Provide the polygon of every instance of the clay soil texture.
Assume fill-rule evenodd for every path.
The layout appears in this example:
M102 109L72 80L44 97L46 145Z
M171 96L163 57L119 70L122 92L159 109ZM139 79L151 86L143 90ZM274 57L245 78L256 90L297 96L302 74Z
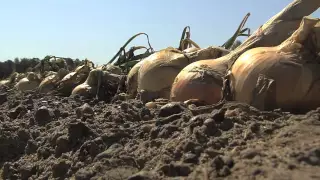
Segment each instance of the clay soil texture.
M20 93L1 88L0 96L0 179L21 179L25 180L46 179L74 179L78 180L93 179L118 180L129 179L133 180L180 179L274 179L278 180L287 179L305 180L310 179L320 179L320 108L301 114L292 114L278 110L270 111L260 111L255 108L245 104L234 102L228 102L218 107L190 105L186 105L182 103L168 103L164 100L157 102L157 107L153 109L146 108L143 103L138 100L125 100L119 96L118 100L111 103L76 96L72 97L64 97L49 95L42 95L36 92Z

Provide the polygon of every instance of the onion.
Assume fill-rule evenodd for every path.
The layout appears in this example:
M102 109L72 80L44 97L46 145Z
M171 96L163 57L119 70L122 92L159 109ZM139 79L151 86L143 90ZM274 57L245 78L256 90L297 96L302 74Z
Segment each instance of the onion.
M185 101L191 99L197 99L204 102L208 104L213 104L218 102L221 98L222 78L227 67L225 63L225 59L211 59L207 60L203 60L195 62L183 68L175 78L172 87L170 94L170 101Z
M93 67L93 63L89 64L87 61L85 64L80 66L75 69L75 71L68 74L62 78L62 80L57 83L57 91L61 94L68 96L71 94L73 89L78 85L82 83L87 79L88 75Z
M41 82L39 85L39 91L42 93L46 93L50 91L50 90L54 88L54 84L52 82L55 77L56 77L57 73L54 73L50 75L45 77Z
M135 97L137 93L138 83L138 73L140 68L143 63L143 60L141 60L141 61L134 65L129 72L127 76L126 85L127 89L127 93L129 96L129 98L133 98Z
M13 83L18 82L22 79L26 77L28 75L25 73L18 73L14 81L15 82Z
M154 58L150 59L151 54L149 56L143 59L133 66L129 72L127 76L126 84L127 90L127 94L128 94L130 98L134 98L137 94L138 84L138 75L140 68L143 64L145 61L145 59L149 59L147 60L150 61L156 60L157 55L151 56ZM154 54L161 54L162 51L170 49L174 51L176 50L181 53L186 53L193 52L197 50L200 50L200 47L194 42L190 39L190 27L186 26L183 30L181 38L179 43L179 47L177 48L169 47L165 49L159 51ZM193 45L194 47L191 46Z
M59 81L65 77L68 73L68 71L66 69L62 68L57 72L53 72L47 75L46 76L41 82L39 86L39 90L41 93L45 93L49 92L55 88L58 82Z
M92 97L95 95L97 96L99 92L99 88L100 88L102 84L109 83L110 81L115 82L119 82L121 78L121 75L115 74L113 74L108 71L103 71L100 69L94 69L92 70L91 70L85 82L79 85L74 88L71 94L73 95L77 94L81 96Z
M229 51L225 49L218 47L211 46L205 49L201 49L188 53L184 53L173 48L168 48L153 54L144 60L144 62L140 68L138 78L138 91L146 92L147 94L145 98L148 100L161 97L162 98L170 98L170 90L175 78L183 68L190 64L199 60L207 59L216 58L223 56L229 53Z
M21 79L14 87L19 90L22 91L27 91L36 89L39 86L40 82L40 81L36 73L32 72L29 72L27 75L27 77Z
M184 68L177 76L173 83L170 95L170 101L185 101L191 99L197 99L209 104L214 104L218 102L222 99L228 99L228 94L222 92L223 84L228 84L225 77L232 65L241 54L252 48L264 46L274 46L278 45L289 37L298 27L303 17L312 13L320 6L320 1L296 0L291 3L280 12L271 18L239 46L228 54L217 59L213 59L203 60L192 63Z
M200 48L196 47L190 47L192 48L188 48L182 51L185 53L189 53L194 52L200 50Z
M199 75L200 79L206 74L204 73L196 74L200 71L208 69L206 64L202 65L194 69L192 65L190 69L188 65L193 63L197 64L198 60L214 59L222 57L230 52L228 49L233 43L238 36L249 36L251 30L248 28L242 29L250 14L249 12L244 18L233 36L223 44L223 47L216 47L212 46L205 49L200 49L199 47L186 49L182 52L173 51L169 49L156 57L149 57L139 70L138 91L142 91L141 95L141 99L145 99L150 100L159 97L182 101L189 99L194 99L193 95L195 91L202 97L204 96L203 92L197 90L197 85L190 84L191 86L186 85L185 80ZM217 97L205 97L206 101L215 101ZM185 70L191 70L191 77L186 76L185 75ZM189 38L184 41L190 41L191 45L193 43ZM205 89L209 88L207 83L204 88ZM208 91L208 93L215 93L215 89L214 91ZM181 73L179 72L185 68L187 68ZM250 32L245 34L246 30ZM183 86L181 91L180 86ZM212 85L208 82L210 87ZM185 76L182 79L181 76Z
M15 83L16 81L17 76L18 78L19 73L15 72L13 73L6 79L0 81L0 86L4 85L8 86Z
M242 54L237 60L232 67L230 77L230 84L231 92L235 100L247 103L261 109L268 109L281 108L290 110L295 109L302 109L306 110L315 108L320 106L320 96L319 92L320 86L320 68L318 50L317 44L313 44L312 38L316 36L315 26L320 20L304 17L299 28L285 41L278 46L270 47L260 47L249 50Z
M96 69L100 69L104 71L107 71L114 74L121 74L122 72L121 68L117 66L110 64L106 64L108 65L104 65L96 68Z
M0 85L6 85L6 86L10 84L10 79L4 79L0 81Z
M77 94L83 96L89 96L97 92L98 82L99 78L101 79L102 73L103 71L99 69L94 69L92 70L91 70L86 80L86 81L81 84L77 86L73 89L71 94L73 95Z

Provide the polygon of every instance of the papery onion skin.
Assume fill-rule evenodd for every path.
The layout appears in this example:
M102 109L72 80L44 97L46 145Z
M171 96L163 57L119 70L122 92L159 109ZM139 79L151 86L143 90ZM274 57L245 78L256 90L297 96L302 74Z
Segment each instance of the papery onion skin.
M128 94L130 98L135 98L136 94L137 96L138 80L138 73L141 66L143 62L143 60L141 60L141 61L134 65L129 72L127 76L126 84L127 90L127 94Z
M62 68L57 72L53 72L53 71L45 73L46 74L44 79L41 82L39 86L39 92L43 93L47 93L51 91L56 87L57 83L69 73L69 71L63 68Z
M315 59L316 56L305 47L302 39L305 39L306 33L310 31L310 26L317 21L304 18L300 28L289 38L277 47L260 47L249 50L241 55L234 64L231 70L230 82L231 91L234 97L234 100L244 102L263 110L279 108L285 109L290 111L299 109L300 110L307 110L316 108L320 106L320 96L319 92L320 88L320 64Z
M182 51L186 53L194 52L200 50L200 48L194 47L190 47L192 48L188 48L184 50Z
M21 79L14 87L21 91L26 91L33 90L37 88L39 86L40 82L36 73L32 72L31 72L29 73L28 73L27 77Z
M132 67L127 76L126 86L127 88L127 94L128 94L130 98L135 98L137 94L138 84L138 75L140 68L144 62L145 59L143 59ZM190 47L192 48L188 48L184 50L182 51L186 53L194 52L200 50L200 48L194 47ZM171 47L167 48L170 49L174 49ZM154 59L156 59L155 57Z
M207 48L198 50L199 51L194 51L188 54L191 58L186 58L184 54L177 52L173 50L165 50L148 57L140 68L138 78L138 91L144 90L150 92L150 94L153 93L150 98L164 98L169 99L171 87L175 79L179 72L191 63L203 59L207 59L216 58L224 55L229 53L229 51L222 48L212 47Z
M54 84L50 81L55 78L56 74L52 74L48 76L43 80L41 82L39 85L39 91L42 93L46 93L50 91L54 88Z
M77 73L75 72L71 72L69 73L62 78L61 82L66 82L72 78L72 76L73 76Z
M264 48L259 48L252 49L246 52L241 56L239 58L232 67L231 84L232 91L234 95L234 100L244 102L255 106L261 109L271 109L275 108L292 109L305 109L314 108L320 106L320 97L319 93L320 81L320 65L315 63L309 64L305 64L299 61L306 58L296 54L292 54L282 53L275 48L266 47ZM264 77L273 81L274 85L269 87L264 97L258 98L253 93L259 77ZM255 99L261 102L254 102Z
M138 76L138 91L143 90L147 90L152 92L156 92L160 91L164 92L163 89L167 88L167 85L172 83L174 79L174 77L178 74L176 73L177 69L174 69L174 66L166 66L164 65L169 64L171 59L176 59L178 58L185 59L186 62L182 62L181 61L180 66L187 65L187 60L181 53L177 53L173 51L169 51L163 50L152 55L145 59L144 62L140 68ZM160 93L159 96L167 97L165 96L168 96L164 93ZM179 64L176 65L179 66Z
M71 94L73 95L77 94L83 96L93 96L96 91L97 91L98 81L99 76L100 74L102 79L102 75L103 71L99 69L94 69L92 70L91 70L86 80L86 81L81 84L77 86L73 89Z
M259 41L255 40L255 36L251 36L253 37L237 49L229 54L216 59L199 61L191 64L184 68L177 76L172 87L170 97L171 101L185 101L189 99L197 99L205 102L210 104L214 104L219 102L224 92L222 92L223 88L224 78L228 71L228 67L230 67L237 56L244 53L243 51L254 44ZM289 49L295 46L299 47L299 45L288 42L290 48ZM267 104L273 103L271 99ZM204 75L200 75L201 73L204 74L203 72L208 72ZM207 68L203 68L201 71L201 66ZM312 65L312 68L316 68L316 67ZM317 83L313 86L318 86ZM228 97L229 100L233 98ZM270 44L271 40L270 42L265 44ZM287 51L284 48L283 51ZM262 54L267 52L261 52ZM314 78L317 79L318 76Z
M58 86L58 90L60 94L63 94L69 96L72 92L72 91L76 86L81 84L81 83L85 82L88 77L88 75L90 72L92 68L90 66L84 65L80 65L82 66L77 67L74 71L69 73L63 77L61 81L59 81Z
M221 90L223 82L222 78L224 74L225 64L221 63L222 62L214 59L207 60L203 60L192 63L185 67L176 77L172 86L170 97L170 101L185 101L191 99L197 99L204 102L208 104L213 104L218 102L221 98Z
M92 70L91 70L85 82L77 86L73 89L71 94L73 95L77 94L81 96L90 97L91 97L95 96L98 91L98 88L102 87L101 86L101 85L105 85L108 83L115 84L120 82L122 75L115 74L111 73L108 71L103 71L100 69L94 69Z

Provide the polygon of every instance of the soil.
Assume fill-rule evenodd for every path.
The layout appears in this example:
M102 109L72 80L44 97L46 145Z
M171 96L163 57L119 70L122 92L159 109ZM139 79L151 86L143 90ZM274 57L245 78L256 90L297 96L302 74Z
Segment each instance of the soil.
M234 102L228 102L218 107L200 106L194 104L186 105L182 103L168 103L164 100L148 105L149 109L140 100L126 100L120 95L112 103L79 97L63 97L51 95L43 95L36 92L18 93L2 87L0 95L0 172L2 179L60 179L74 179L78 180L91 179L121 180L126 179L134 180L161 179L270 179L291 179L320 179L320 108L303 114L292 114L278 110L270 111L260 111L255 108L245 104Z

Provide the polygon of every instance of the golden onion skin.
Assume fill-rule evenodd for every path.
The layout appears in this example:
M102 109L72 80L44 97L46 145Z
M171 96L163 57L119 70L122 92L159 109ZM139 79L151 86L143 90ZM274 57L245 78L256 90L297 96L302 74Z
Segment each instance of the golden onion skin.
M194 52L200 50L200 48L194 47L190 47L192 48L188 48L184 50L182 51L186 53Z
M88 85L88 84L83 83L75 87L72 91L71 95L76 95L76 94L81 96L85 96L87 97L92 96L93 93L92 93L95 88Z
M118 75L122 74L122 71L120 67L113 65L109 64L107 65L105 70L111 73L116 74L120 74Z
M76 72L71 72L69 73L62 78L61 82L68 81L70 78L71 80L72 75L73 77Z
M15 84L16 82L17 76L18 78L19 73L15 72L13 73L6 79L4 79L0 81L0 86L4 85L6 86L10 86Z
M83 65L78 67L77 67L75 71L67 74L68 75L65 75L59 83L58 88L59 93L61 93L65 95L70 95L75 87L86 81L87 78L89 73L90 73L91 67L89 66Z
M229 65L231 65L233 60L232 57L237 57L232 55L223 56L219 58L211 60L205 60L192 63L182 70L176 78L172 87L170 97L171 101L185 101L189 99L197 99L205 102L211 104L217 103L220 99L222 95L223 81L223 77L226 75ZM284 48L280 46L284 52L291 48L295 48L299 47L299 44L293 44L291 40L287 41L288 46ZM308 28L304 27L305 29L299 37L296 37L296 39L301 40L308 30ZM308 77L312 74L303 68L303 75ZM293 62L280 62L287 64L286 69L294 64ZM232 79L232 75L236 72L230 72L230 79ZM313 93L315 91L311 88L309 93ZM296 56L296 54L285 55L287 56ZM308 22L305 24L314 24L314 22ZM270 89L275 85L270 83ZM240 87L246 88L247 84L243 85ZM318 64L317 66L311 65L312 68L317 68ZM242 76L245 76L247 72L243 72ZM242 97L242 94L240 98L245 98L249 96L249 95ZM249 63L243 66L243 67L251 65ZM319 86L317 82L313 86ZM293 78L296 78L296 75L292 75ZM266 103L272 103L272 100ZM247 55L243 55L242 58L243 58ZM265 51L260 53L266 53ZM305 96L304 99L308 99ZM318 77L316 74L316 79ZM243 77L243 82L245 79ZM240 79L240 76L237 77ZM294 65L297 69L296 65ZM313 72L313 76L315 76Z
M185 54L191 58L187 58L183 53L170 49L166 49L162 51L156 53L152 55L145 59L145 61L141 67L138 74L138 91L147 91L150 95L149 99L160 98L164 98L169 99L171 87L180 71L190 64L199 60L206 59L217 58L224 55L230 52L221 48L215 47L208 47L208 48L197 50Z
M320 65L316 63L305 64L303 59L308 60L298 54L292 53L283 53L274 47L259 47L246 52L239 57L233 66L231 71L230 84L234 98L234 100L244 102L262 109L272 109L276 108L291 109L311 109L320 106L320 96L319 92L320 84ZM257 87L259 84L264 83L264 87Z
M50 72L41 82L39 86L39 91L42 93L47 93L53 90L56 86L58 82L59 81L65 77L69 72L69 71L63 68L61 70L60 68L58 72Z
M116 66L112 64L106 64L108 65L103 65L96 68L97 69L104 71L107 71L114 74L120 74L118 75L122 74L122 71L120 67L118 66Z
M313 51L318 48L310 37L314 37L314 27L320 20L306 17L302 21L299 28L285 41L278 46L274 47L260 47L249 50L242 54L232 66L230 78L230 87L234 100L244 102L254 106L260 109L271 109L280 108L288 110L298 110L302 111L316 108L320 106L320 65L318 61L319 56ZM312 43L314 47L310 47Z
M17 89L21 91L28 91L33 90L37 88L39 86L40 82L38 78L37 74L36 74L32 72L28 73L27 77L21 79L14 87Z
M141 61L134 65L130 70L127 76L126 84L127 90L127 94L128 94L130 98L135 98L136 94L137 96L138 80L138 73L141 66L143 62L143 60L141 60Z
M10 84L10 80L6 79L7 80L2 80L0 81L0 85L6 85L6 86Z
M148 57L144 59L139 62L132 67L127 76L126 85L127 89L127 93L129 96L129 98L135 98L137 94L138 90L138 77L140 69L142 65L145 61L147 59L149 62L150 64L150 61L157 59L158 55L157 53L164 51L173 50L174 52L175 48L171 47L169 47L167 48L162 50L156 53L154 54L156 55L149 55L154 58L152 58ZM189 51L195 51L195 49L193 48L188 48ZM199 49L198 47L197 49Z
M166 98L165 90L173 81L179 70L179 66L185 66L188 64L187 60L183 55L183 54L172 51L168 51L164 50L153 54L144 60L144 62L141 66L138 75L138 91L142 90L146 90L152 92L163 92L158 95ZM172 59L177 59L179 58L183 60L177 65L177 69L174 68L174 65L172 66L169 65Z
M53 89L54 88L54 84L52 83L52 79L54 79L56 75L57 74L53 74L48 76L43 80L42 80L39 86L39 91L42 93L47 93Z
M203 60L195 62L185 67L176 77L172 86L170 94L170 101L178 101L182 102L191 99L196 99L204 102L208 104L213 104L218 102L221 98L222 78L224 75L225 65L220 61L213 59L208 60Z
M100 69L94 69L92 70L91 70L85 82L79 85L74 88L71 94L73 95L77 94L81 96L92 97L96 95L98 88L100 88L101 85L112 82L113 83L119 83L121 78L122 78L122 75L115 74L111 73L108 71L103 71ZM100 81L99 83L99 79L100 77Z
M73 89L71 94L73 95L77 94L83 96L89 96L87 97L94 95L94 94L97 90L98 82L98 80L100 74L102 79L102 75L103 71L100 69L94 69L92 70L91 70L86 80L86 81L81 84L77 86Z

